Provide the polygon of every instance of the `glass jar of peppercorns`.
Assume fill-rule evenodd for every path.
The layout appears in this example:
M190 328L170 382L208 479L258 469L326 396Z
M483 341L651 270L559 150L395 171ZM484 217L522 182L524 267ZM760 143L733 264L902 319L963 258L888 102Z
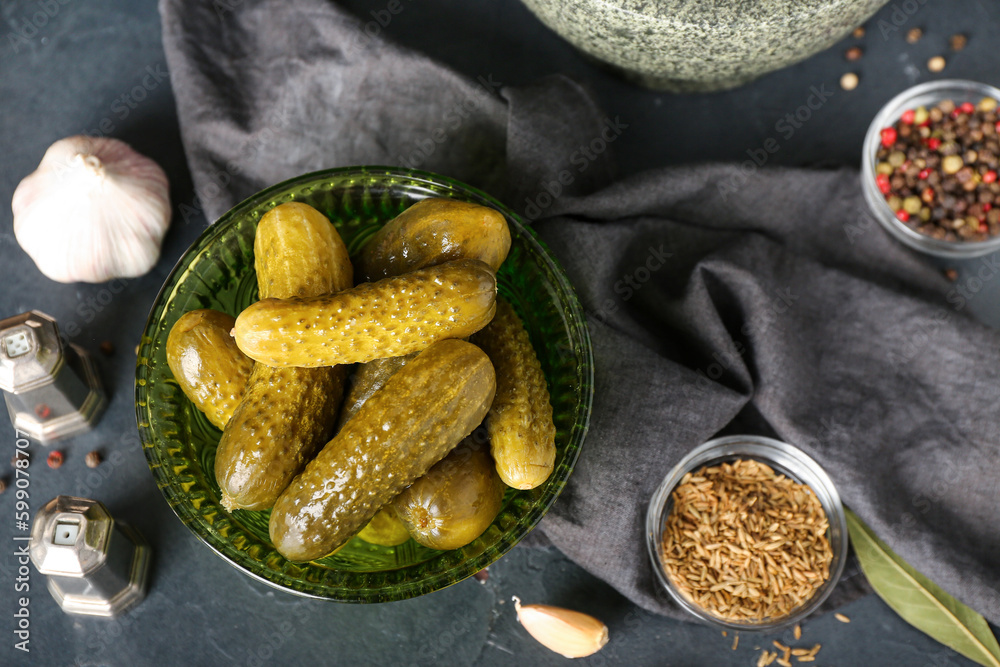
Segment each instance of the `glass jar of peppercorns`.
M883 107L868 129L863 150L862 186L865 197L874 215L893 236L913 248L941 257L974 257L1000 249L1000 89L975 81L944 80L919 85L904 91Z

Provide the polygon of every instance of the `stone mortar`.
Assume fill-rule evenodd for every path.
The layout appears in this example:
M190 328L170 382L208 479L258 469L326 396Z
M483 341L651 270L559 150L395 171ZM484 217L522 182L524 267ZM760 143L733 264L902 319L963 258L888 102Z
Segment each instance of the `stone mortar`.
M705 92L741 86L766 73L791 65L831 46L875 13L888 0L521 0L541 21L576 47L623 74L627 78L650 88L678 92Z

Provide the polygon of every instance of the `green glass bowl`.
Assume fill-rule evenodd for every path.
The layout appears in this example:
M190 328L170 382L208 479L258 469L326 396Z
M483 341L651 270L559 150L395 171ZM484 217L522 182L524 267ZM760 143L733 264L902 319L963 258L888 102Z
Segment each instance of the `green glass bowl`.
M179 261L157 296L145 327L138 356L135 399L138 426L145 456L158 486L175 514L206 544L234 566L260 581L299 595L351 602L379 602L405 599L438 590L470 576L500 558L536 525L562 490L576 462L588 427L593 391L593 359L584 314L570 283L549 250L518 216L490 196L454 180L426 172L386 167L351 167L307 174L271 187L238 204L204 232ZM393 548L377 546L356 538L334 555L307 563L290 563L275 550L268 537L269 511L235 510L231 515L222 508L214 471L214 457L221 434L185 396L173 378L164 355L169 330L183 313L207 307L235 315L258 298L253 258L253 239L259 217L278 204L296 200L315 206L335 224L353 257L379 227L415 202L428 197L454 198L491 207L506 215L513 247L497 275L499 293L511 302L524 321L549 383L556 428L557 457L554 472L542 486L528 491L508 490L496 521L476 540L463 548L445 552L424 548L412 540Z

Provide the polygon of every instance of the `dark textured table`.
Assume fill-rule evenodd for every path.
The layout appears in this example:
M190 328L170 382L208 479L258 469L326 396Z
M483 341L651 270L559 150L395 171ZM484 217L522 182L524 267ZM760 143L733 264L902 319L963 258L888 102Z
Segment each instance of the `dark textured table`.
M134 350L150 304L174 262L205 227L206 221L176 217L154 271L113 291L108 285L56 284L43 277L14 241L9 205L0 208L0 317L36 308L52 315L97 357L112 400L96 431L60 445L67 459L57 471L45 466L47 448L32 444L30 500L33 511L60 492L96 498L141 530L155 551L149 597L118 621L65 616L45 590L43 576L30 571L30 654L16 651L13 614L17 571L13 492L0 496L1 600L0 664L64 665L563 664L564 659L536 645L516 623L511 596L584 610L602 618L610 627L611 643L585 664L686 665L754 665L760 648L791 637L743 635L737 649L716 630L657 617L640 610L553 550L518 547L490 568L488 582L467 581L423 598L393 604L354 606L300 599L251 580L211 553L172 514L150 476L137 437L133 406ZM770 136L780 145L763 167L857 165L865 127L879 106L907 85L931 78L924 65L930 56L944 54L949 64L941 75L1000 84L1000 57L995 52L1000 5L983 0L901 2L882 9L861 40L849 39L805 62L728 93L677 97L631 87L580 55L543 26L515 0L485 0L474 3L428 0L407 5L382 31L403 44L425 51L469 76L489 75L505 84L525 83L550 72L565 72L592 87L608 113L629 125L614 146L622 175L658 166L712 160L749 160ZM0 198L7 203L18 181L34 169L48 144L81 131L119 137L159 162L171 178L174 207L194 202L162 49L156 3L67 0L0 3L5 29L0 48ZM829 614L804 623L802 643L823 645L816 665L969 665L968 661L913 630L873 596L842 609L853 621L845 626ZM979 261L962 266L957 286L970 294L969 310L992 324L1000 324L1000 281L979 281ZM0 417L0 476L11 485L15 434L6 416ZM788 123L816 88L833 93L802 122ZM843 92L836 82L848 70L859 72L861 84L854 92ZM958 54L947 50L948 35L967 33L970 45ZM350 9L365 18L385 3L351 0ZM860 62L845 63L843 51L857 42L866 52ZM83 456L96 448L106 461L94 471L85 466ZM927 33L917 45L906 44L903 34L913 26ZM110 356L97 351L104 340L115 346Z

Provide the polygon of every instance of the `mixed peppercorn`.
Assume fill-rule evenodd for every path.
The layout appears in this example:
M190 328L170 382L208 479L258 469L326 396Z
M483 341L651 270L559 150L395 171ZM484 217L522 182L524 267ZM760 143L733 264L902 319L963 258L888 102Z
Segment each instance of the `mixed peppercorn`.
M926 236L949 241L981 241L1000 234L1000 183L997 178L1000 167L1000 119L995 98L984 98L977 105L967 102L957 105L952 100L945 100L930 108L922 107L905 111L894 125L881 130L881 142L876 159L876 184L898 219Z

